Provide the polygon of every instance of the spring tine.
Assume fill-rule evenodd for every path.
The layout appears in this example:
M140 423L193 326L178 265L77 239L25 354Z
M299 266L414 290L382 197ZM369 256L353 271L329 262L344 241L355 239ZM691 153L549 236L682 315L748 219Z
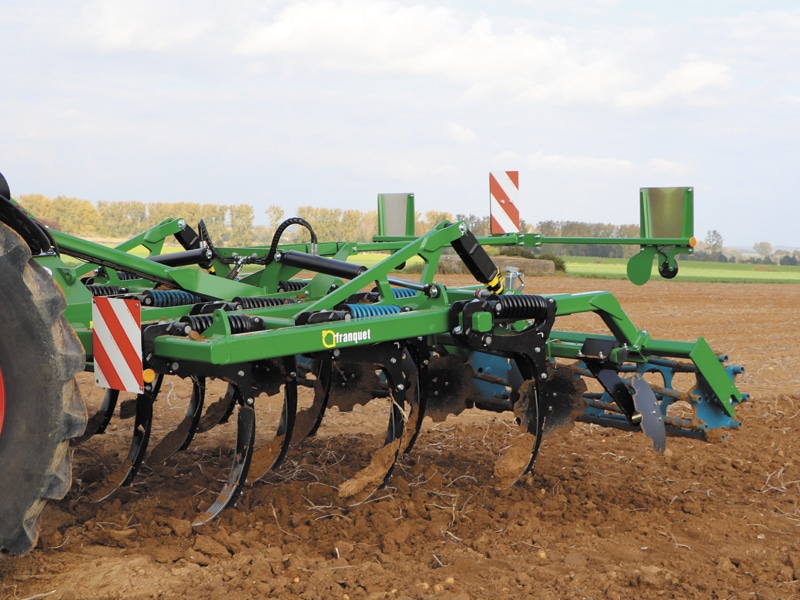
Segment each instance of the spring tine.
M312 406L298 412L295 422L291 440L291 445L296 445L306 438L315 434L319 427L326 411L330 394L332 378L332 362L329 358L320 361L317 377L314 387L314 397Z
M430 386L428 367L430 354L427 347L421 342L415 346L409 346L407 356L404 362L405 373L416 373L416 382L411 395L411 414L405 427L400 451L405 454L410 452L419 434L427 406L427 399ZM410 380L414 379L409 375Z
M84 434L70 441L74 446L82 443L94 435L100 434L104 433L114 414L119 396L119 390L107 389L100 409L89 418Z
M291 442L297 410L297 385L296 362L294 355L283 359L286 376L284 382L284 402L280 422L275 436L271 441L254 453L252 460L252 466L255 476L252 481L260 480L271 470L278 467L285 457Z
M203 409L206 385L205 377L192 377L192 392L186 415L176 429L169 432L152 450L149 459L151 463L162 463L179 451L184 450L189 446L198 428Z
M234 410L237 401L235 387L230 383L224 396L208 406L207 410L198 423L197 431L201 433L208 431L217 425L228 421Z
M92 497L92 501L98 502L110 496L117 488L130 485L135 477L143 461L149 441L152 426L153 406L160 389L163 376L159 375L145 391L136 397L136 412L133 431L133 435L129 452L127 457L119 467L95 493Z
M389 361L382 367L386 378L392 401L392 407L385 445L374 453L369 464L339 486L339 497L351 499L357 504L368 498L378 489L383 486L391 474L398 458L403 451L412 446L422 422L422 414L420 409L418 371L414 362L403 357L400 361Z
M535 379L528 379L520 387L518 391L519 397L514 407L514 411L524 431L523 435L509 446L496 462L494 466L495 477L500 481L500 487L504 487L514 484L525 475L532 472L539 453L548 416L548 412L541 402L538 385Z
M253 408L242 403L239 408L238 415L236 447L232 466L226 483L214 503L193 522L194 527L207 523L218 515L225 508L234 504L240 495L248 473L253 453L253 448L255 437L255 412ZM237 391L237 396L241 400L241 393Z

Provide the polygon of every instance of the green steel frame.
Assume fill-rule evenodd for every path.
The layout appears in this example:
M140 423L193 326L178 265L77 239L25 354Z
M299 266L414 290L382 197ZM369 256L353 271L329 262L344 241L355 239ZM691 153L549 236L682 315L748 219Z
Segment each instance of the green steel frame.
M276 260L233 278L232 258L264 259L270 251L268 247L220 248L208 271L194 266L173 267L151 260L161 255L170 237L180 235L188 226L183 219L169 219L113 248L51 230L58 252L45 253L36 259L51 271L68 298L67 317L87 351L87 368L92 369L91 293L82 280L92 274L95 282L124 287L129 295L161 285L189 292L208 302L229 302L238 297L280 297L290 303L265 308L234 310L228 305L211 310L212 323L200 338L166 334L156 335L149 350L156 358L145 365L173 365L184 361L212 366L247 364L292 355L308 355L365 344L420 338L428 347L458 345L453 335L453 304L472 300L481 286L446 287L435 282L440 257L468 233L465 222L443 223L421 237L380 235L369 243L331 242L281 245ZM605 336L553 329L546 344L550 361L583 361L582 349L588 340L600 339L613 342L617 371L645 373L665 368L659 361L689 361L678 370L689 370L697 374L698 386L691 394L676 395L661 405L666 419L677 427L698 427L667 415L667 406L678 397L712 407L700 429L738 425L733 419L736 405L746 398L733 383L737 369L725 366L726 358L715 354L702 337L693 343L657 340L633 324L614 296L606 291L581 294L543 295L557 304L556 317L580 313L596 313L609 330ZM676 254L693 252L693 192L692 188L642 189L640 211L643 238L549 238L534 234L494 235L478 239L482 246L515 246L538 247L548 243L636 244L641 249L629 262L628 274L634 283L643 284L650 276L654 257L659 257L659 273L670 278L677 271ZM357 264L359 254L374 252L388 253L379 263L344 277L339 271L312 273L302 291L279 292L279 282L297 278L305 269L280 258L290 252ZM368 288L378 292L373 307L396 306L400 311L371 318L308 322L301 315L332 313L353 295ZM193 306L143 307L142 322L148 324L176 321L190 314ZM474 322L458 325L502 336L510 324L477 314ZM230 318L238 313L257 318L264 329L241 334L232 333ZM408 281L397 276L404 264L418 256L424 264L420 277ZM392 289L408 288L413 293L396 299ZM62 254L79 260L78 266L67 266ZM130 253L143 246L150 256L142 257ZM117 270L133 274L134 279L121 280ZM405 222L406 233L413 226Z

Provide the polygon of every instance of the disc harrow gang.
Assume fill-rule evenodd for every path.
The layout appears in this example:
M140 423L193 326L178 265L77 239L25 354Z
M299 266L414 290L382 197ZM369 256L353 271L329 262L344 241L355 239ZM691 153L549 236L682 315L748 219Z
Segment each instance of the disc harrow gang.
M90 416L85 433L72 441L81 444L104 432L115 415L134 419L130 447L124 461L92 493L96 502L131 484L145 463L156 469L218 424L233 421L236 431L231 464L223 488L200 509L194 524L200 526L235 504L245 488L279 467L284 458L320 429L331 409L343 414L373 402L384 403L385 433L363 468L346 481L333 482L343 502L361 503L386 483L397 460L412 450L426 415L438 422L471 408L511 414L521 430L516 442L501 455L494 468L499 485L509 485L532 472L547 432L580 421L643 431L658 452L665 450L668 434L704 437L712 430L738 427L734 408L746 398L733 383L741 369L715 353L702 338L694 342L663 341L635 327L611 293L527 294L518 270L510 271L506 282L484 247L488 245L541 245L539 236L516 234L477 239L463 222L444 222L423 236L382 236L369 243L319 242L308 223L296 218L279 227L270 248L226 248L215 245L202 221L196 234L182 219L164 222L114 249L49 230L53 246L41 249L35 260L50 271L69 301L65 315L86 350L86 368L100 374L127 369L138 384L131 390L108 389L97 413ZM190 380L192 390L184 418L148 451L154 420L154 405L170 377ZM674 253L690 251L688 239L635 239L651 262L655 256L671 278L677 271ZM439 261L447 252L456 254L479 284L446 286L436 281ZM560 316L593 312L608 329L604 336L557 329ZM113 324L92 312L93 297L121 300ZM301 225L311 231L312 243L280 244L281 235L289 225ZM358 254L383 251L380 261L370 268L359 264ZM228 388L216 401L206 402L212 381L221 381ZM637 283L642 283L644 258L638 255L629 268ZM421 274L410 278L397 275L413 260L421 264ZM173 235L184 251L164 253L165 242ZM271 421L259 417L259 403L271 403ZM146 259L128 252L142 245L152 254ZM107 325L112 335L101 340L92 334ZM120 391L133 392L135 398L119 402ZM132 351L127 340L141 341L141 350ZM301 404L298 389L310 389ZM691 383L678 390L676 381Z

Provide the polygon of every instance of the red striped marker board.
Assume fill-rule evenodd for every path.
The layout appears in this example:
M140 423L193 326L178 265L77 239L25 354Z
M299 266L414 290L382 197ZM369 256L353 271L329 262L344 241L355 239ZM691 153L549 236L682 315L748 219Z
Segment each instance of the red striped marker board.
M141 331L141 306L139 300L117 298L95 297L93 301L92 315L93 319L93 345L95 381L98 386L127 392L140 393L144 391Z
M513 233L518 233L520 229L520 219L517 204L519 196L519 171L501 171L499 172L490 172L489 176L490 186L490 218L492 234Z

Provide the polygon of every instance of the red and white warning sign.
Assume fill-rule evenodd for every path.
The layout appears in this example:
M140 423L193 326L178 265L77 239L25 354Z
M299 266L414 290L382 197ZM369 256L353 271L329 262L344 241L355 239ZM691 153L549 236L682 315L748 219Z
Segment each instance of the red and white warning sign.
M139 300L99 297L93 298L92 316L93 320L93 345L95 381L98 386L123 391L142 393L144 387L141 334L141 306Z
M501 172L489 172L490 188L490 218L492 234L509 233L518 233L520 229L520 221L519 212L516 204L519 197L519 171L503 171Z

